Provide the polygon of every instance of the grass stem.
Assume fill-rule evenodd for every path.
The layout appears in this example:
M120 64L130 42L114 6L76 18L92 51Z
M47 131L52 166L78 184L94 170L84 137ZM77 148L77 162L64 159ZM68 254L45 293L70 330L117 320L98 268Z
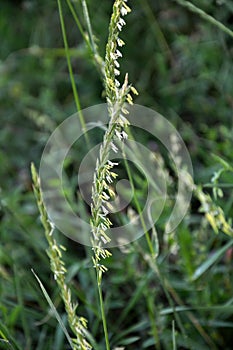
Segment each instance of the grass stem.
M105 340L106 348L106 350L110 350L109 338L108 333L106 317L105 313L105 309L104 305L102 289L101 285L102 277L102 272L98 270L97 271L97 282L99 298L101 314L103 327Z
M86 125L81 109L81 105L78 93L76 86L72 67L70 53L67 37L64 20L63 12L61 2L61 0L56 0L58 1L58 5L60 20L62 32L67 61L68 68L72 87L76 106L77 110L79 113L79 117L81 125L84 131L86 131Z
M233 31L231 30L222 23L201 9L190 2L189 1L181 0L173 0L176 2L180 5L188 9L192 12L196 14L221 30L232 37L233 37Z

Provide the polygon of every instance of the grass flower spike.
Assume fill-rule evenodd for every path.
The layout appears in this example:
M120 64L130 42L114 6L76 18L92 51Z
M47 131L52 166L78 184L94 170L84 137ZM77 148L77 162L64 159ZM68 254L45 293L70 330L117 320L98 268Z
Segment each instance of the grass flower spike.
M58 245L53 235L54 227L53 223L49 219L46 210L43 203L42 194L40 186L40 181L34 165L32 163L31 170L33 182L33 187L41 217L41 221L43 225L45 231L45 235L49 245L47 253L50 259L51 270L54 274L54 278L59 288L62 299L64 303L70 327L76 337L75 339L72 339L73 345L73 350L88 350L92 349L91 345L87 341L85 337L87 325L87 320L82 317L78 317L76 314L77 304L73 304L71 297L71 291L65 282L66 272L64 261L62 259L62 254L61 250L65 250L63 247Z
M108 42L106 46L105 67L105 71L104 80L109 114L110 118L108 128L105 133L96 165L92 190L92 204L91 208L92 216L91 223L92 229L94 257L93 258L94 266L99 272L99 278L107 269L104 265L100 263L101 258L104 259L112 254L106 249L101 246L111 241L106 232L110 228L112 224L108 217L108 207L107 203L115 194L110 185L117 176L112 167L119 165L109 160L109 154L112 149L116 154L119 150L114 142L115 137L121 141L127 138L127 134L124 128L128 126L127 114L127 110L125 106L126 101L132 104L132 98L129 91L137 93L135 88L132 88L128 83L128 75L126 74L123 84L121 85L117 78L120 74L120 66L118 59L123 56L119 48L125 43L119 38L119 34L126 22L122 17L129 13L130 9L127 5L125 0L116 0L113 6L113 13L110 21Z
M117 60L123 56L120 49L124 44L123 40L119 38L119 34L126 22L122 17L129 13L130 9L127 5L125 0L116 0L113 6L113 11L110 22L109 29L109 35L106 47L104 78L106 97L108 107L109 121L108 127L105 133L96 164L92 189L91 221L93 242L92 242L94 254L92 258L96 272L98 290L102 320L105 337L106 349L110 350L105 312L101 286L102 278L102 274L108 270L101 260L108 258L112 254L102 246L110 242L110 238L107 233L112 224L108 216L109 201L115 194L110 185L118 175L112 169L119 164L109 161L109 155L111 150L117 154L118 149L114 141L116 138L122 141L128 136L125 130L129 123L127 119L127 110L125 104L126 101L132 104L132 98L130 94L132 88L128 83L128 75L126 74L122 85L117 78L120 74L120 64ZM133 89L134 94L137 91Z

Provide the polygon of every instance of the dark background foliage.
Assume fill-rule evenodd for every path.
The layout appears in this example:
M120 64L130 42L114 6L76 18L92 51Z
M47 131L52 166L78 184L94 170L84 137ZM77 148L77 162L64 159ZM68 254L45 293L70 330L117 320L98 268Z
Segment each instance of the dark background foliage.
M7 337L13 349L64 349L68 348L61 330L52 314L31 272L32 267L38 273L65 322L65 314L51 274L48 260L45 252L46 246L31 185L30 166L32 160L38 167L43 148L52 130L67 117L76 111L64 52L57 5L55 1L34 0L30 1L1 1L0 34L1 39L0 58L0 202L0 338ZM140 93L135 102L155 109L171 121L181 134L189 150L193 162L195 183L206 185L220 165L212 155L218 155L232 165L233 160L232 145L233 125L232 38L170 0L153 1L136 0L129 2L133 12L127 17L127 25L121 35L127 45L122 49L121 71L129 74L130 80ZM172 288L171 294L175 305L190 307L197 321L208 337L195 328L188 313L180 311L180 319L189 341L186 341L179 327L176 323L178 349L231 349L233 320L232 295L232 252L230 248L195 282L191 278L197 268L208 259L230 239L221 232L217 236L207 224L198 210L200 203L193 197L188 218L179 228L172 244L180 248L174 253L163 241L161 224L161 254L158 261L163 277L168 279ZM131 247L123 251L115 249L109 263L110 272L106 276L104 287L108 316L108 322L112 347L121 345L129 349L171 349L173 312L171 310L160 279L156 278L143 260L137 247ZM89 319L89 330L103 348L103 337L96 294L94 273L90 257L91 251L59 235L59 239L68 249L64 256L68 267L68 277L72 282L73 293L80 301L78 312ZM64 1L64 12L69 44L73 48L72 63L82 108L90 106L104 101L103 86L86 46ZM89 1L88 4L94 32L100 52L104 56L112 1ZM196 0L195 4L232 29L233 7L230 1ZM227 217L232 217L233 195L230 188L218 200ZM155 320L160 340L155 346L151 325ZM223 183L232 184L232 174L225 174ZM138 243L145 255L147 250L144 240L140 239ZM71 177L81 159L73 159ZM87 216L86 210L80 203L80 210ZM138 195L144 196L142 185ZM0 349L8 348L2 341ZM81 7L78 1L77 6L81 14Z

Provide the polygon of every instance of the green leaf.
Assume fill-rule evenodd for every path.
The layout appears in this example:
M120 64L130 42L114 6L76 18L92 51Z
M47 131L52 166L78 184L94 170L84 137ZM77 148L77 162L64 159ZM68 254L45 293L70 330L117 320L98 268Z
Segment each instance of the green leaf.
M50 307L54 314L62 329L72 349L76 349L75 348L72 341L64 324L54 305L47 292L41 281L32 268L32 272L37 280L44 295Z
M197 268L192 277L191 280L194 281L201 277L211 266L219 260L222 256L233 244L233 240L230 240L226 245L219 249L211 256L201 265Z
M0 322L0 337L2 337L1 341L2 345L4 343L7 347L8 345L8 349L13 350L11 349L18 350L22 350L22 348L21 348L10 334L6 327Z

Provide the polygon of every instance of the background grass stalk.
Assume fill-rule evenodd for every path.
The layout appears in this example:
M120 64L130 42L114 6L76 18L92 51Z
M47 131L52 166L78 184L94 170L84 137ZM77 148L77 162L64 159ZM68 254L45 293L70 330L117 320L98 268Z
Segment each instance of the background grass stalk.
M74 98L79 117L81 125L85 133L85 139L87 136L86 129L86 125L81 108L81 105L78 92L77 90L75 81L71 62L70 53L67 37L66 32L62 7L61 0L57 0L58 4L59 13L61 26L65 50L66 54L67 62L69 73L70 78L73 91ZM85 140L88 142L88 139Z
M172 0L174 1L180 5L188 9L192 12L195 13L205 20L207 21L221 30L232 37L233 37L233 31L231 30L222 23L201 9L190 2L189 1L181 0Z
M64 247L58 245L56 241L53 237L53 233L54 229L53 225L49 219L46 210L44 206L43 201L39 178L34 165L31 165L31 170L33 182L33 187L38 207L41 217L41 221L45 231L45 236L49 245L47 252L50 260L51 269L54 275L54 278L59 288L62 299L64 303L70 327L76 337L73 343L73 349L88 350L92 348L85 338L87 323L86 319L82 317L78 317L76 314L76 311L78 304L73 304L71 298L71 291L65 282L66 270L64 261L62 259L62 254L61 252Z

